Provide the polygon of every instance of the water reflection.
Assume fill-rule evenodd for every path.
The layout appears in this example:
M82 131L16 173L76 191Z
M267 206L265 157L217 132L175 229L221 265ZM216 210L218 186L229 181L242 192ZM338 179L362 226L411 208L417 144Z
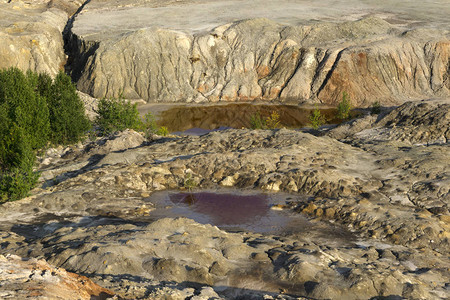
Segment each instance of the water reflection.
M250 128L250 117L258 112L263 118L268 118L274 110L280 115L280 122L282 127L293 128L298 128L307 126L310 122L309 117L313 108L306 108L293 105L264 105L242 104L230 104L228 105L204 106L180 106L171 108L160 113L158 119L158 125L165 126L172 132L185 131L189 129L196 128L212 130L222 127L229 128ZM321 109L321 114L325 116L327 123L332 124L340 123L335 117L336 109L331 108Z
M183 204L189 206L189 209L197 213L207 216L212 224L219 226L230 225L235 225L257 223L262 217L267 217L270 211L270 207L267 195L262 194L250 195L224 194L202 192L197 193L183 193L171 194L169 197L172 202L177 205Z

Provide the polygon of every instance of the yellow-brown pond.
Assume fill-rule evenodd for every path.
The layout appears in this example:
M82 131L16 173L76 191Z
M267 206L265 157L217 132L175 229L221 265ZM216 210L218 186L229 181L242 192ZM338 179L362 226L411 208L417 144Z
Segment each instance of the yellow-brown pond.
M183 106L177 106L164 109L159 109L160 111L155 113L158 125L167 127L170 132L183 132L187 130L198 129L204 130L205 132L217 129L236 128L251 128L250 119L254 116L258 114L265 120L271 116L274 112L279 115L280 127L293 128L299 128L307 126L310 122L309 118L314 108L310 107L302 107L294 105L266 105L244 104L227 104L229 105ZM327 124L336 124L340 122L336 117L336 109L332 108L320 108L321 115L324 116ZM141 115L152 110L152 106L145 105L139 108Z

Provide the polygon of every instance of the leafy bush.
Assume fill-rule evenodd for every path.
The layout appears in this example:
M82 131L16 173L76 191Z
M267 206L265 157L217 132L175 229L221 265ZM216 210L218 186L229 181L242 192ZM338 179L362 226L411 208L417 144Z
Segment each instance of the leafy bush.
M326 122L325 118L321 113L317 105L316 105L314 110L310 113L309 119L311 123L310 123L313 129L317 129L321 126Z
M143 126L143 123L139 117L139 113L137 109L137 105L126 101L121 97L117 99L103 99L99 101L97 110L98 116L95 121L95 124L99 127L101 134L106 135L112 133L116 131L122 131L128 128L136 130L141 130Z
M342 101L339 102L337 108L337 116L338 118L343 120L348 119L351 117L350 112L351 114L351 109L352 109L350 101L349 96L346 92L343 92L343 96Z

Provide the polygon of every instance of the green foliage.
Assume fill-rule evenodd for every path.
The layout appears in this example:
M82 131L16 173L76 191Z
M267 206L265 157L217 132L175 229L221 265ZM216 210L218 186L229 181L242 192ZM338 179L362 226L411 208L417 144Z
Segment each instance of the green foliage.
M97 112L99 114L95 122L95 124L99 127L101 135L106 135L117 131L121 131L127 129L131 129L144 132L148 136L151 134L156 134L165 136L169 133L167 127L158 127L155 118L151 112L147 112L141 120L136 104L132 104L121 98L117 99L109 99L111 100L104 99L100 100Z
M157 134L161 136L167 136L169 133L169 131L167 127L163 126L162 126L157 130L156 134Z
M257 113L252 114L250 118L250 125L251 129L265 129L266 127L266 123L265 119L262 118L259 112L255 112Z
M24 129L20 127L15 123L11 122L5 115L6 111L0 107L0 134L1 138L0 143L0 203L7 201L12 201L27 196L28 193L35 185L39 176L33 169L36 157L29 141L28 135L26 135Z
M316 105L313 111L311 111L309 118L311 126L313 129L317 129L324 124L325 124L326 120L324 116L321 113L317 105Z
M144 123L149 122L145 125L143 125L143 121L140 119L136 104L132 104L126 101L121 97L118 99L103 99L99 101L97 112L98 116L95 121L95 123L99 128L101 134L106 135L118 131L122 131L126 129L142 130L144 126L151 126L151 120L145 120Z
M381 104L377 101L373 103L371 107L371 114L379 114L381 111Z
M343 92L343 96L342 101L339 102L337 108L337 116L338 118L343 120L348 119L351 117L350 112L351 114L351 109L352 109L350 101L349 96L346 92Z
M147 134L153 133L157 133L158 129L155 118L151 112L149 112L145 114L141 121L140 130L145 132Z
M56 77L53 83L49 86L51 79L47 76L39 76L39 87L45 87L43 94L44 93L48 94L47 98L50 115L50 121L51 129L50 138L53 143L62 144L74 143L80 140L91 126L91 124L85 114L84 107L69 76L61 72Z
M91 125L84 114L83 104L77 95L76 90L69 77L63 73L58 74L54 81L46 74L39 74L29 71L25 73L15 67L0 71L0 202L16 200L26 196L35 185L39 177L39 173L32 171L36 160L35 150L44 147L50 141L57 143L70 143L78 141Z
M270 116L266 118L266 127L269 129L275 129L280 127L280 116L276 111L272 111Z
M2 172L0 175L0 203L18 200L29 195L29 191L35 186L39 177L38 173L31 170L12 169L11 171L7 172Z
M29 142L34 150L42 147L47 143L50 127L49 116L49 112L46 99L36 92L37 77L34 73L29 72L25 75L22 71L16 68L10 68L5 70L0 70L0 104L4 104L3 109L7 110L7 114L9 118L10 122L14 122L19 127L23 128L25 134L29 136Z

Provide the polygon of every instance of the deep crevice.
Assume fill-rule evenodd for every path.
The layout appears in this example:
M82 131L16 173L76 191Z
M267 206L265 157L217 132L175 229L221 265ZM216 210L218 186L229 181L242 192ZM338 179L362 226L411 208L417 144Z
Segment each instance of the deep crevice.
M94 42L84 41L80 39L77 35L72 32L73 24L76 18L83 10L85 6L91 2L91 0L86 0L78 9L68 20L64 29L62 33L63 37L64 47L64 51L68 58L66 63L65 68L66 73L72 77L72 82L77 82L80 78L85 65L86 65L88 58L95 53L98 48L99 44L98 42Z

